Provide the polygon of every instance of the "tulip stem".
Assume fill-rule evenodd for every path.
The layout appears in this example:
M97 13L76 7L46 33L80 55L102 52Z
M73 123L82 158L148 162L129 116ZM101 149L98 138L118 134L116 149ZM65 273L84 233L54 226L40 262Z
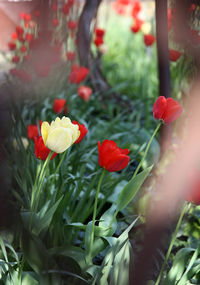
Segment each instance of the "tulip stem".
M45 177L46 169L47 165L48 165L53 153L51 150L47 158L44 163L40 173L39 175L36 175L35 188L33 191L34 193L32 194L31 205L31 212L33 215L33 211L37 211L39 196L40 196L41 188L43 182ZM33 194L34 194L36 195L33 196ZM37 192L34 191L38 190L37 191Z
M92 229L90 242L89 249L89 259L91 259L91 253L94 240L94 234L95 222L97 210L97 207L98 197L100 189L104 176L106 172L105 168L104 168L101 175L99 180L97 189L95 199L93 214L92 225Z
M140 169L140 166L141 168L143 161L144 163L144 159L145 159L149 149L151 145L153 139L157 133L159 129L162 124L162 122L160 122L157 126L149 141L147 145L143 156L138 166L137 167L137 168L134 173L133 178L136 177L137 174Z
M173 246L176 239L177 234L179 229L184 215L186 211L189 207L188 208L188 203L184 203L184 204L181 211L176 227L174 233L173 233L171 241L167 252L165 258L161 267L161 269L159 275L155 284L155 285L159 285L161 279L163 274L163 272L169 257ZM190 207L190 204L189 205Z

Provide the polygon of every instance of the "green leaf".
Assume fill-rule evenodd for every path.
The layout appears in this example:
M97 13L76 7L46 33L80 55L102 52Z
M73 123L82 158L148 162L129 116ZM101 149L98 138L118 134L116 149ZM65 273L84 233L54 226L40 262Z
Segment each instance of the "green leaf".
M104 227L96 226L94 228L94 235L100 237L105 236L109 233L109 229L108 227ZM81 230L86 230L87 227L88 226L81 223L69 223L71 224L67 224L66 227L73 227L77 228Z
M195 249L189 248L181 248L183 249L179 250L174 259L173 264L168 274L166 279L163 281L162 285L172 285L176 284L177 281L179 281L185 269L190 255L194 250Z
M112 224L112 228L110 227L109 229L109 226L113 218L114 213L116 210L116 205L114 204L101 216L99 224L99 227L107 229L107 232L106 230L104 236L112 236L116 230L117 226L117 223L116 218Z
M38 235L41 231L46 229L48 228L50 224L54 214L57 209L58 205L59 206L61 199L62 201L63 196L61 197L60 197L56 203L55 203L43 216L40 212L38 216L39 216L39 222L36 233Z
M135 177L132 178L124 188L121 192L118 198L117 203L117 211L119 211L125 208L131 201L135 196L139 190L145 180L149 174L152 168L152 166L144 170Z
M24 228L22 235L22 248L25 259L33 269L36 273L40 273L43 270L45 270L54 265L53 259L52 259L44 245L40 239L35 235L31 234L26 230Z
M112 269L110 273L110 285L125 285L129 284L129 266L131 258L131 246L128 240L127 240L123 246L116 255L114 259L114 263Z
M90 253L90 246L92 231L92 221L90 221L86 227L86 229L84 239L85 254L86 258L86 261L89 265L91 260L89 259L91 258Z
M4 256L6 262L8 262L8 259L6 250L3 239L2 239L0 235L0 246L2 250L2 252Z
M72 246L64 246L62 247L56 247L49 250L49 253L52 255L61 255L69 257L73 259L79 266L83 271L85 269L87 265L86 265L84 252L80 247Z
M38 285L38 281L33 277L33 274L27 272L23 272L22 275L22 281L21 285Z
M200 245L195 251L193 254L193 255L188 265L186 270L183 275L179 281L177 285L182 285L186 284L187 280L188 282L188 277L187 275L195 262L198 257L198 256L200 249Z

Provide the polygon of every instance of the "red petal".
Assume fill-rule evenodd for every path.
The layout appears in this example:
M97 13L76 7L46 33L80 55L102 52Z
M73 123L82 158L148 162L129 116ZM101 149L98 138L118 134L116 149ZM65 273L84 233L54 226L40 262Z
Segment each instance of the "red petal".
M155 119L163 119L163 115L166 109L167 103L167 101L165 97L163 96L159 96L155 103L154 102L153 111L153 115Z
M182 108L180 104L178 102L171 98L168 98L167 100L167 104L166 109L162 117L163 121L167 124L169 124L176 120L181 114L182 112Z
M106 170L110 172L119 171L123 169L128 165L129 161L129 156L125 155L120 155L122 154L115 156L113 156L108 162L106 168Z

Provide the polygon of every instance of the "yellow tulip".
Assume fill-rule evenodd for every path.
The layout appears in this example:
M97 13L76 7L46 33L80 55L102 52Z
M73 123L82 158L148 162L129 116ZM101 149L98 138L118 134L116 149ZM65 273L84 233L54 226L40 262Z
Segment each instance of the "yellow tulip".
M57 153L61 153L65 151L67 149L77 140L80 135L80 133L78 125L73 124L69 118L64 116L63 116L61 120L58 116L54 121L52 121L50 125L47 121L43 122L41 128L41 132L44 143L46 147L53 151Z

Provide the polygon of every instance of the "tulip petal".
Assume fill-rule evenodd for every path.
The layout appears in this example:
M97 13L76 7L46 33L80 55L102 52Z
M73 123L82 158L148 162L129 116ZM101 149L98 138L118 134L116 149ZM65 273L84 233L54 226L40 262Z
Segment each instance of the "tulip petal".
M46 146L51 150L57 153L61 153L63 152L72 145L73 142L72 141L71 129L61 127L59 128L52 129L49 134L46 142Z
M44 143L45 145L46 143L50 127L49 123L45 121L45 122L42 123L41 128L41 132Z
M116 155L111 157L107 164L106 170L110 172L112 172L119 171L123 169L128 165L129 161L129 156L125 155L121 155L121 154L116 156Z
M178 102L171 98L168 98L167 100L167 104L166 109L163 115L163 121L167 124L169 124L176 120L181 114L182 112L182 108L180 104Z
M155 103L154 102L153 110L153 114L155 119L163 119L163 115L166 109L167 103L167 101L165 97L163 96L159 96Z

